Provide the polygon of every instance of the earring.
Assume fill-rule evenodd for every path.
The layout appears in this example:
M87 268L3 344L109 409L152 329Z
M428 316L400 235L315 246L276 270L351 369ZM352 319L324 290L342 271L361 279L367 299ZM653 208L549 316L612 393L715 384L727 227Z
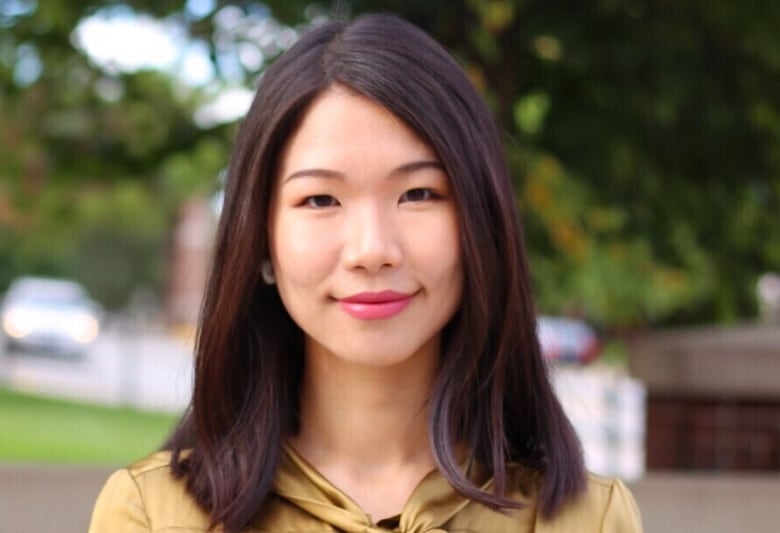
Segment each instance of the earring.
M273 285L276 281L272 263L271 263L270 259L264 259L261 264L261 276L264 282L269 285Z

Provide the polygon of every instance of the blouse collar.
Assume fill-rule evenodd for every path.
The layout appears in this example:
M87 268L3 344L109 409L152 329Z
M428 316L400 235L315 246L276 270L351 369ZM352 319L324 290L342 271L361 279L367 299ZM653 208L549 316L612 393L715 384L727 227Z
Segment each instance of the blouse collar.
M277 473L274 492L319 519L346 533L376 533L389 531L376 523L349 497L331 483L291 447L284 445L285 453ZM447 522L471 502L455 491L438 470L433 470L422 479L410 496L398 518L398 526L392 530L402 533L431 533L442 531ZM467 477L484 491L490 491L494 479L482 468L469 460L463 465Z

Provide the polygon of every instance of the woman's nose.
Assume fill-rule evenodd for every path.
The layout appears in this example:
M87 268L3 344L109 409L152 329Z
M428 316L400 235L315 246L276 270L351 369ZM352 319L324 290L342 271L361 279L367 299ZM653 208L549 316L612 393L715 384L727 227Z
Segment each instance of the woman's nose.
M401 264L402 255L397 227L389 213L377 206L368 206L360 209L356 209L346 218L344 231L345 239L342 252L344 266L349 269L362 269L371 273L375 273L387 268L394 268Z

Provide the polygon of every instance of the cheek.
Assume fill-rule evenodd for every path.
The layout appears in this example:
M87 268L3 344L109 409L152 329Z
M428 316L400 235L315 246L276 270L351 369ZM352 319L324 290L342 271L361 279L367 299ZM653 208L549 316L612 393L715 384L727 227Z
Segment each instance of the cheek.
M459 307L461 302L464 282L464 270L461 246L460 231L454 216L449 226L448 239L442 239L442 247L441 254L447 260L442 262L446 265L449 281L449 289L455 306Z
M336 256L332 233L314 225L280 216L275 220L272 245L272 256L278 280L293 285L305 285L320 279L331 270Z
M432 224L415 227L417 257L423 263L419 264L431 277L430 281L441 285L459 295L462 289L463 279L463 268L460 243L459 230L456 220L452 217L436 220Z
M461 302L464 282L463 264L461 259L460 250L456 248L448 253L447 257L448 261L443 265L446 269L442 275L446 285L445 290L449 293L445 298L452 301L455 307L459 307Z

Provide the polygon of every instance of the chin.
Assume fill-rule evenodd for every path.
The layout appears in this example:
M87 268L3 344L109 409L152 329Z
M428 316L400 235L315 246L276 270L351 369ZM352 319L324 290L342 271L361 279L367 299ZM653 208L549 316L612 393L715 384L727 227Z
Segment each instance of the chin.
M420 345L413 345L389 342L386 340L358 346L351 346L340 352L332 352L339 358L352 363L377 368L387 368L407 364L417 365L430 358L438 358L438 343L427 342Z

